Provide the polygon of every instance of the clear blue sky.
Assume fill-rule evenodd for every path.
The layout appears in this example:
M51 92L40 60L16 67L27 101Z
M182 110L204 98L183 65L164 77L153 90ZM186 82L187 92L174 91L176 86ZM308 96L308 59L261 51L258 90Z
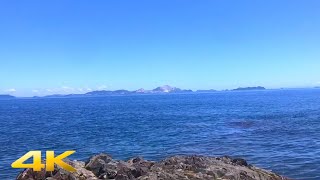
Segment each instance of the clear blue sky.
M12 0L1 0L0 5L0 94L12 94L20 96L26 96L42 94L79 92L97 89L126 89L133 90L142 87L149 89L166 84L188 89L220 89L260 85L270 88L285 87L308 87L320 85L320 0L253 0L249 1L227 0L142 0L132 1L116 0L112 1L100 0L91 1L73 0L53 0L49 1L37 0L24 1Z

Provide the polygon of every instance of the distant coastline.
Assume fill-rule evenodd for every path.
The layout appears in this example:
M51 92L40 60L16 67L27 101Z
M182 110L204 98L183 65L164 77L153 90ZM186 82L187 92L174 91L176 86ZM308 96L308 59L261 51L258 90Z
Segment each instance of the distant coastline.
M233 89L233 91L240 91L255 90L266 90L266 88L261 86L256 86L258 87L240 87L236 89Z
M206 93L221 92L218 90L213 89L203 90L198 90L194 91L187 89L183 89L167 85L166 85L151 89L153 90L148 90L141 88L137 90L131 91L123 89L111 91L112 90L102 90L92 91L82 94L55 94L43 96L34 96L29 98L52 98L71 97L89 97L117 95L131 95L138 94L136 95L149 94L171 94L200 93ZM254 87L241 87L234 89L228 90L222 90L225 91L241 91L266 90L266 88L261 86L258 86ZM10 95L0 95L0 100L1 100L13 99L17 97Z
M212 89L201 89L193 91L194 90L183 89L167 85L164 85L151 90L148 90L141 88L137 90L131 91L123 89L117 90L100 90L92 91L82 94L55 94L42 96L24 97L17 97L12 95L6 94L0 94L0 100L10 100L18 98L28 98L26 99L35 98L58 98L79 97L97 97L121 95L138 95L159 94L195 94L206 93L227 92L231 92L252 91L277 90L277 89L268 89L262 86L248 87L240 87L233 89L218 90ZM310 87L308 88L278 88L279 91L280 90L307 89L320 89L320 87Z
M17 97L10 95L0 95L0 100L14 99Z
M213 89L207 90L199 90L195 91L183 89L167 85L165 85L153 89L151 90L146 90L142 88L134 91L131 91L123 89L111 91L109 90L92 91L84 94L77 94L59 95L61 94L44 96L44 97L48 98L69 97L93 97L100 96L121 95L131 95L138 94L136 95L149 94L175 94L196 93L207 93L218 92L218 91ZM256 86L258 87L252 87L240 88L229 90L232 91L236 91L243 90L241 91L252 90L265 90L267 89L261 86Z

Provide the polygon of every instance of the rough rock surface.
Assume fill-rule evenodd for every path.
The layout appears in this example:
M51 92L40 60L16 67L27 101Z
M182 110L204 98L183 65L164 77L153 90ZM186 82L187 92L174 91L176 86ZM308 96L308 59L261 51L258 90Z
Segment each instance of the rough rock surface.
M55 170L52 172L40 171L42 172L35 172L31 169L26 169L17 176L17 180L84 180L89 179L91 180L98 179L92 172L86 169L85 168L85 163L80 161L76 161L64 160L65 162L69 164L76 169L76 172L71 173L67 171L66 171L58 166L55 166Z
M228 157L216 157L194 156L174 156L158 162L147 161L139 157L131 159L126 162L112 159L112 157L106 154L100 154L92 157L86 162L64 160L74 167L78 171L71 173L66 171L57 166L54 172L47 172L43 171L39 172L35 172L30 169L26 169L17 176L17 180L87 180L105 179L126 180L190 180L287 180L289 179L273 173L248 164L244 159L235 159Z

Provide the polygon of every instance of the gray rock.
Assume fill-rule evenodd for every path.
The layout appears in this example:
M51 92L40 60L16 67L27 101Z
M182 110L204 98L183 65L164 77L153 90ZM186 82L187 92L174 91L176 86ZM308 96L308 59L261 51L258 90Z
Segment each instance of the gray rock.
M26 169L18 175L16 179L19 180L94 180L98 179L92 172L84 168L85 163L80 161L75 161L65 160L66 164L67 163L76 169L76 172L71 173L71 172L66 171L58 166L55 166L55 170L52 172L46 172L43 170L40 172L35 172L31 169Z
M104 179L127 180L175 180L179 179L184 180L213 180L217 179L232 180L287 180L289 179L273 173L248 164L244 159L236 158L234 159L226 156L224 157L187 156L174 156L158 162L147 161L140 157L138 157L131 159L126 162L112 159L112 157L106 154L100 154L91 157L86 163L78 161L65 161L74 167L77 171L72 173L65 171L59 167L55 167L55 171L50 173L44 171L38 172L34 172L30 169L26 169L18 175L17 180L86 180Z
M234 159L227 157L220 158L197 156L173 156L175 157L168 158L158 163L151 167L150 172L146 175L138 178L143 180L150 179L174 179L197 180L227 179L234 180L242 180L240 179L249 180L285 180L286 178L268 171L257 168L253 166L248 165L245 160L239 159Z

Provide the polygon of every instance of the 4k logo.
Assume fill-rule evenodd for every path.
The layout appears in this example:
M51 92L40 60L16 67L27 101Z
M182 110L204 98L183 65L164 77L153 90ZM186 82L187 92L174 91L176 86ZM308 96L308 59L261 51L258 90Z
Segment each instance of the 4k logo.
M46 160L45 164L42 164L41 159L41 151L29 151L29 152L11 164L12 168L30 168L34 170L32 171L41 171L41 169L45 168L47 172L48 171L54 171L54 165L56 164L62 168L70 172L75 172L76 170L71 166L63 161L63 159L69 156L74 153L76 152L74 151L67 151L57 156L56 157L54 151L46 151ZM31 164L24 164L24 162L30 158L33 157L33 163Z

